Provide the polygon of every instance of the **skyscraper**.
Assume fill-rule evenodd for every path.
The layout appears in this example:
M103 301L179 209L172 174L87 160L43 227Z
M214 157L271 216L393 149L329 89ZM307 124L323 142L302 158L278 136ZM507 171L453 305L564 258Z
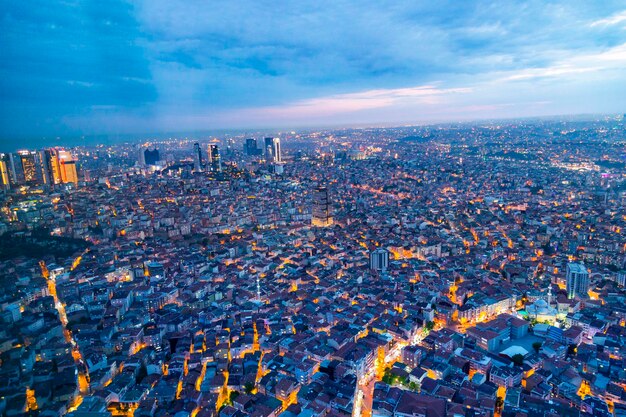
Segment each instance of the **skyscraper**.
M327 187L319 186L315 188L313 195L312 220L312 226L325 227L333 224L332 209L329 194Z
M199 143L196 142L194 145L194 151L193 155L194 159L194 171L199 172L201 172L203 163L202 162L202 158L201 151Z
M221 172L221 160L218 146L214 144L210 144L208 147L208 160L211 171L216 172Z
M370 269L377 271L386 271L389 261L389 253L386 249L379 248L370 252Z
M155 148L152 150L148 149L143 150L144 158L144 164L147 165L156 165L159 160L160 162L160 156L159 152L157 148Z
M78 183L78 178L76 164L77 160L71 153L62 148L49 148L51 149L46 149L40 153L41 157L41 164L43 176L43 181L48 185L55 185L65 183Z
M36 152L26 151L19 151L18 153L21 163L23 177L25 182L31 184L36 183L38 179L38 172L37 167Z
M265 159L270 162L273 158L273 138L267 136L264 140L264 153Z
M226 154L228 155L232 155L234 152L234 146L235 142L233 138L228 138L227 141Z
M78 184L78 178L76 164L77 161L69 151L59 150L58 153L61 177L61 181L64 183L71 183Z
M272 162L276 163L278 162L282 162L282 157L280 140L281 139L277 138L268 137L264 139L265 148L265 158L267 162Z
M2 185L3 189L7 190L11 188L11 183L12 183L9 171L10 160L8 154L0 154L0 184Z
M567 264L566 273L566 287L568 299L573 299L577 295L580 297L584 297L587 295L589 286L589 274L583 263L571 263L573 262Z
M257 147L257 143L256 139L252 138L248 138L245 143L245 147L244 148L246 155L251 156L259 155L259 150Z

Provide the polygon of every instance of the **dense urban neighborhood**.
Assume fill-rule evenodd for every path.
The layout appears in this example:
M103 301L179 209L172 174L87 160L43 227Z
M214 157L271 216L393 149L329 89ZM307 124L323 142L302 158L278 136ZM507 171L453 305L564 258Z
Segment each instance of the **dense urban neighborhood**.
M0 229L0 416L270 417L535 417L626 417L626 120L614 116L583 121L537 120L383 128L344 129L184 138L68 148L54 147L0 154L2 187Z

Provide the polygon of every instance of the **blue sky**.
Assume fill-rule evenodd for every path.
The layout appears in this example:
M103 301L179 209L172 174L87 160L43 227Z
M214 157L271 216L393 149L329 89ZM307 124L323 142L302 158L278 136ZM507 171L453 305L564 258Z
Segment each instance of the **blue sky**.
M626 3L622 1L540 1L518 2L467 1L325 1L279 2L275 1L117 0L0 0L1 25L0 50L0 139L3 143L61 136L136 134L228 128L271 128L325 125L375 125L565 114L626 112Z

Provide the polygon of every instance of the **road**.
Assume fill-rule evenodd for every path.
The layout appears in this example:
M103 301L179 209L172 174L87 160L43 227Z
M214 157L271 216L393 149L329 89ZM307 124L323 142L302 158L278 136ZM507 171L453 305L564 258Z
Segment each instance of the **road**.
M74 339L72 333L67 327L68 322L64 304L62 303L57 294L56 281L48 276L47 269L44 264L41 271L47 281L49 293L53 298L63 329L64 336L66 340L72 346L72 354L77 370L77 386L79 394L74 399L68 408L68 412L73 411L82 403L83 395L89 393L89 378L87 369L78 345ZM80 262L80 256L76 258L73 264L76 265Z
M367 370L366 375L358 381L358 387L355 394L353 413L353 417L363 416L364 417L371 417L372 412L374 389L375 385L378 380L376 377L376 360L374 366ZM401 342L397 342L393 348L389 351L385 357L385 367L392 364L398 360L402 353L402 349L408 344ZM421 338L416 338L415 343L419 342Z

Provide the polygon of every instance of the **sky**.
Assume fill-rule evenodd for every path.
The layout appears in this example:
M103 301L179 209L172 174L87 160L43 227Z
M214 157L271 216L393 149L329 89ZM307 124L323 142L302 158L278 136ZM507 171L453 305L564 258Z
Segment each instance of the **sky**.
M81 0L0 0L0 146L34 143L43 139L103 135L137 135L222 129L289 128L323 126L386 125L554 115L626 112L626 1L445 1L319 0L313 1Z

